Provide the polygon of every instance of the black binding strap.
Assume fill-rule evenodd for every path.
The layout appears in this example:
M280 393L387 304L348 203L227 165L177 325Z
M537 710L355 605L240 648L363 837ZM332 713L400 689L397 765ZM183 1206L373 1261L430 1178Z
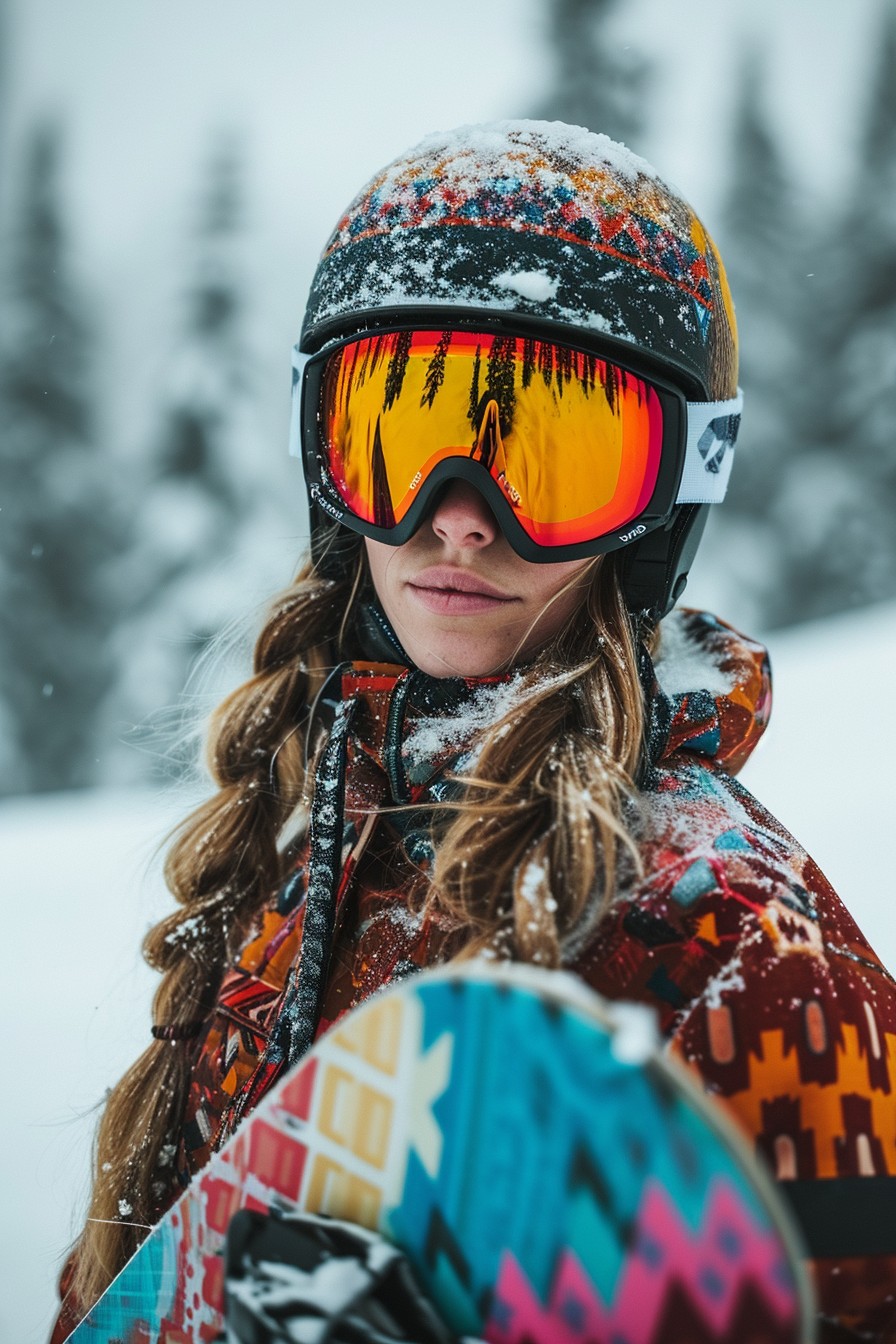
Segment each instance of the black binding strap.
M886 1176L804 1180L783 1180L777 1185L796 1218L811 1256L817 1258L886 1255L896 1255L896 1177Z

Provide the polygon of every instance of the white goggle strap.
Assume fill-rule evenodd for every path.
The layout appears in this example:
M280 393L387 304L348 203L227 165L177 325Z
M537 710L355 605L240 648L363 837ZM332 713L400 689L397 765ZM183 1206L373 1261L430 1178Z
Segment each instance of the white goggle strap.
M719 503L724 499L734 458L734 448L740 423L743 400L742 390L738 389L737 397L724 401L687 403L687 434L684 467L676 503Z
M294 346L292 352L292 395L289 434L289 455L301 459L302 455L302 425L301 421L303 375L310 356L301 352L298 346Z

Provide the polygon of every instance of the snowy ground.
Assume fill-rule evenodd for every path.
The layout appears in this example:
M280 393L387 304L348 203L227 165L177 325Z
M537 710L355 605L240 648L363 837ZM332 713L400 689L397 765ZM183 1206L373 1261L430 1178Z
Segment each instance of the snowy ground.
M0 1004L10 1062L16 1061L15 1083L7 1088L0 1128L0 1182L6 1214L0 1225L0 1262L7 1290L0 1294L0 1339L16 1344L44 1341L50 1322L58 1260L82 1218L96 1106L106 1086L120 1075L148 1040L148 1006L154 978L139 958L139 945L147 926L157 918L164 904L158 870L146 874L152 852L182 809L145 793L85 793L5 803L0 809L0 858L12 968L3 978Z
M102 1092L146 1044L152 978L139 959L139 939L166 905L157 864L149 863L167 828L186 810L181 799L118 791L8 802L0 807L0 857L12 970L3 978L1 1007L9 1062L16 1066L0 1119L0 1183L6 1215L0 1222L0 1261L7 1290L0 1294L0 1339L22 1344L44 1341L53 1310L53 1282L59 1260L83 1213L90 1141ZM896 926L890 908L892 880L880 836L891 836L893 801L891 762L896 744L896 702L888 687L888 673L896 663L896 607L886 607L776 637L772 642L777 699L772 725L743 781L800 837L835 884L885 961L896 967Z
M886 604L824 622L813 623L769 639L773 670L774 706L770 727L742 775L743 782L796 836L811 853L857 919L867 938L891 970L896 971L896 920L894 916L894 880L889 853L896 796L893 761L896 756L896 701L890 681L896 661L896 604Z

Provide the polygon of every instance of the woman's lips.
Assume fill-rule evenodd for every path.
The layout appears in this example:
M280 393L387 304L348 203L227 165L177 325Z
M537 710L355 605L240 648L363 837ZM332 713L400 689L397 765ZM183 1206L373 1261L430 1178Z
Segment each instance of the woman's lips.
M431 612L438 614L473 614L491 611L519 599L503 593L481 577L462 570L434 567L423 571L407 583L413 597Z

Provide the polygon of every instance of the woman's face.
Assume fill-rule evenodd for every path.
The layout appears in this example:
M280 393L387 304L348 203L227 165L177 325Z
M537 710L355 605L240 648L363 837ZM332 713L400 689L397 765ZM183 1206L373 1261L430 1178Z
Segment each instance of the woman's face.
M536 565L520 558L506 541L487 503L473 485L457 480L447 488L430 516L406 544L395 547L364 538L369 564L378 598L410 658L425 672L435 676L480 676L504 669L544 646L563 628L581 602L589 580L582 572L592 564L589 559Z

